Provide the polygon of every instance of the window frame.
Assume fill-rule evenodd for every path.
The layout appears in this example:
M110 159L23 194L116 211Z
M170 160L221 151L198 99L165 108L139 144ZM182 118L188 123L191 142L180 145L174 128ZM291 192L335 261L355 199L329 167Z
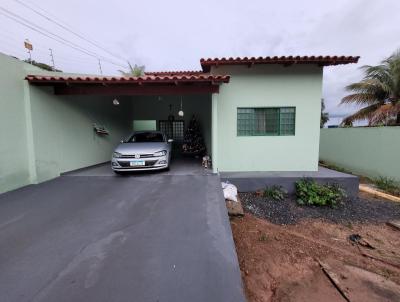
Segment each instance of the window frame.
M173 139L175 143L178 143L183 142L184 138L185 130L185 122L182 118L182 120L172 120L174 121L166 120L158 120L158 131L162 131L166 135L167 139ZM180 136L175 135L180 133L180 130L182 130L182 135Z
M296 134L296 115L297 111L295 106L272 106L268 107L237 107L236 114L236 131L237 137L249 137L270 136L295 136ZM242 109L278 109L278 131L274 133L270 133L266 132L262 133L255 133L254 129L250 130L253 132L250 134L240 134L239 127L239 110ZM294 114L293 124L294 126L293 133L286 133L282 134L281 129L281 109L292 109L294 110L293 114Z

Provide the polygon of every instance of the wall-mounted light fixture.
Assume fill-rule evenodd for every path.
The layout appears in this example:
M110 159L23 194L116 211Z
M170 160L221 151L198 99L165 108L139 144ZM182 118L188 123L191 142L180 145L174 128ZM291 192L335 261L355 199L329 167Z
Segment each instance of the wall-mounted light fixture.
M117 106L121 103L118 101L119 100L115 98L112 102L112 104L115 106Z
M184 116L183 107L183 97L181 95L181 97L180 111L178 113L179 116L182 117Z

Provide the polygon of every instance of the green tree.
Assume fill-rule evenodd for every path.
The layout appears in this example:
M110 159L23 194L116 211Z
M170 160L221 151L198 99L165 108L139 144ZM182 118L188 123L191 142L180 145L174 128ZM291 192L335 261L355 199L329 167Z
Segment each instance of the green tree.
M329 114L328 112L324 112L325 110L325 105L323 97L321 100L321 115L320 124L320 128L323 128L325 124L329 121Z
M351 93L342 99L341 104L355 104L363 107L352 115L348 116L343 120L342 125L351 124L355 121L368 120L369 126L377 125L400 124L400 49L389 57L381 62L381 64L376 66L365 66L361 67L364 71L365 75L363 79L359 82L348 85L346 88Z
M119 70L119 71L123 76L130 77L139 77L144 75L145 68L144 64L143 66L139 66L135 64L133 67L130 63L131 62L128 62L129 70L127 71Z

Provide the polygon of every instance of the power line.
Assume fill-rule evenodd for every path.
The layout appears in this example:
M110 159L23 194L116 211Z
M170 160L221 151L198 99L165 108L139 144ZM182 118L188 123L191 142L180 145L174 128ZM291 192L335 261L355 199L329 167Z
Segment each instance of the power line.
M60 62L57 67L61 69L66 72L75 72L77 70L71 69L71 65L85 66L90 69L92 73L98 70L98 62L93 60L86 60L82 58L76 57L70 55L66 56L59 53L57 56L57 61ZM28 60L28 54L17 46L21 46L21 40L15 39L14 38L10 40L9 37L2 36L0 32L0 53L3 53L13 57L17 57L21 60ZM33 54L35 54L33 59L38 62L43 62L49 65L52 63L48 61L48 48L41 47L40 45L35 44L34 48L35 50Z
M10 37L2 36L0 33L0 49L8 49L8 51L12 49L12 53L14 53L20 56L26 57L26 52L22 50L21 50L20 46L22 45L23 39L16 39L12 37L11 36L11 40ZM43 47L39 44L35 43L34 48L35 59L39 57L38 56L43 60L47 62L48 52L49 49ZM79 61L73 59L75 58L68 55L68 59L59 58L61 54L58 54L57 59L57 60L61 60L68 63L70 62L74 62L80 65L87 63L88 64L94 65L97 63L91 63L88 61L83 60Z
M16 36L15 36L10 35L8 32L0 32L0 38L2 38L6 41L11 41L15 43L16 45L21 46L21 42L23 42L24 38L23 36L16 38ZM35 51L39 49L40 50L42 50L47 53L48 47L42 47L40 44L36 43L35 44ZM14 44L13 46L15 46Z
M118 63L116 63L110 60L103 56L101 56L94 52L84 48L79 45L72 42L58 35L53 33L46 29L42 27L37 25L30 21L0 6L0 10L2 10L7 13L7 14L12 16L21 20L27 24L34 27L39 30L43 33L44 32L64 41L65 42L70 44L76 48L74 49L78 48L82 51L89 55L90 55L96 58L101 58L101 59L117 66L124 67L124 68L127 66L124 66Z
M14 45L12 45L9 43L3 41L0 43L2 43L0 52L10 52L10 55L15 56L25 57L27 54L26 52L20 49L16 49Z
M21 50L20 46L24 39L17 39L14 37L8 36L4 36L5 32L0 32L0 49L5 46L8 46L9 49L14 49L14 52L19 52L19 54L24 53L22 54L26 55L25 51ZM71 54L66 55L59 52L57 55L57 61L61 60L65 63L72 62L80 65L85 64L93 66L97 66L99 62L95 61L90 61L84 58L71 55ZM42 44L34 43L34 53L40 55L45 59L48 55L48 48L41 45Z
M23 42L24 38L15 38L15 36L5 35L8 33L4 32L0 32L0 48L2 45L1 43L9 43L10 46L15 48L16 50L20 50L21 43ZM98 65L97 61L91 61L93 62L88 61L86 57L81 57L75 56L74 57L72 53L68 53L63 61L67 62L70 61L81 64L85 64L86 63L92 65ZM36 54L38 51L44 56L42 57L47 57L48 53L48 46L45 46L35 41L34 46L34 50ZM60 56L63 53L62 51L57 53L57 61ZM58 51L54 49L53 47L53 51ZM3 39L5 40L1 41Z
M47 20L57 25L67 31L98 48L106 52L114 57L124 61L125 62L127 61L126 60L120 56L114 53L109 51L97 43L93 41L86 38L80 34L75 32L71 29L57 21L43 14L42 13L23 2L19 0L14 0L14 1L27 8L31 10L37 14L41 16ZM36 5L39 8L43 11L47 13L44 9Z
M94 52L87 50L74 43L69 41L62 37L56 34L54 34L48 30L38 25L37 25L30 21L6 9L2 7L0 7L0 11L1 10L9 15L13 16L13 17L23 21L23 22L40 30L41 31L56 37L59 39L63 40L63 41L83 50L87 52L93 54L91 55L96 55L97 58L98 56Z
M126 66L114 62L108 59L82 47L59 36L25 19L12 12L7 10L0 6L0 8L4 12L0 12L2 15L28 28L58 42L79 51L84 53L97 59L101 59L106 62L121 67L126 68Z

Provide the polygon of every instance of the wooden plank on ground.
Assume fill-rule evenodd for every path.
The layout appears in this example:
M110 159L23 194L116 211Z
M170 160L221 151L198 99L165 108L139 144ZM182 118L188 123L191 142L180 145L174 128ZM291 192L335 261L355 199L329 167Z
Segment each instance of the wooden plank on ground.
M339 276L335 273L327 263L324 263L319 260L317 260L322 270L331 282L333 285L347 302L350 302L349 293L347 289L343 286L342 285L339 280L340 280Z
M392 227L400 231L400 220L395 220L391 221L388 221L387 224Z
M379 191L372 188L371 187L364 184L360 184L359 186L359 190L367 193L372 194L378 197L384 198L395 202L400 202L400 197L395 196Z

